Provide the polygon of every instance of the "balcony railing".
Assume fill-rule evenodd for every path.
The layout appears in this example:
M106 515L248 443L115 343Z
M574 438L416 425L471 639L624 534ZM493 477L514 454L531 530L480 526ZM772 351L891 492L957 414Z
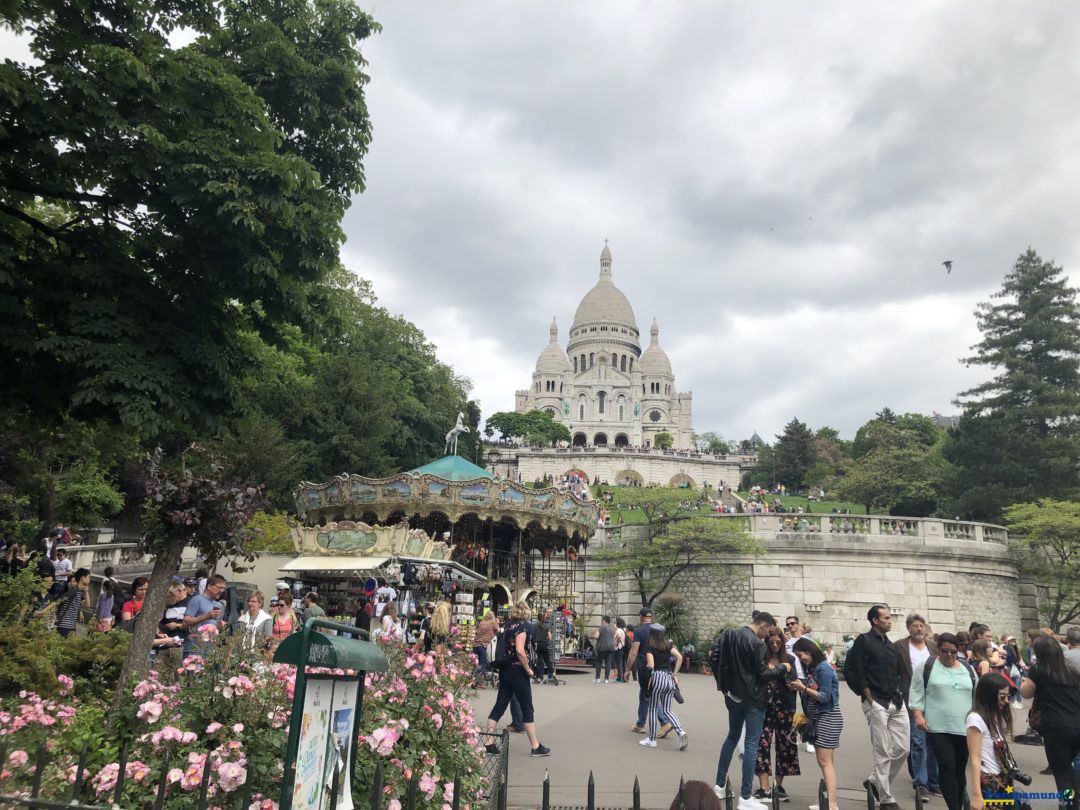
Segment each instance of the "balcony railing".
M946 541L953 540L993 543L1008 546L1008 533L1004 527L989 524L931 518L873 515L814 514L765 513L767 514L710 515L715 518L735 521L742 528L756 534L792 535L796 534L840 536L883 536L923 538L929 541Z

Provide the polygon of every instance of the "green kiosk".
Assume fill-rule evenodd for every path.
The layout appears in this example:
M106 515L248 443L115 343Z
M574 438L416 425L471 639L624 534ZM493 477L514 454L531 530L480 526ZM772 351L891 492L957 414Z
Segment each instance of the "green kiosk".
M285 638L275 652L273 662L297 666L297 670L290 726L279 805L297 810L353 810L351 787L364 693L365 675L369 672L384 672L389 668L386 656L375 643L351 637L358 634L366 637L367 632L356 627L313 617L305 623L302 630ZM330 635L317 631L321 628L349 635ZM308 674L308 667L317 670Z

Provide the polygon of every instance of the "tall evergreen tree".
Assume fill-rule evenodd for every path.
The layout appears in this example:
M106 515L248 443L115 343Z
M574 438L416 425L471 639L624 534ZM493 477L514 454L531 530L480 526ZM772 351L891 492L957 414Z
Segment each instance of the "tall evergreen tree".
M793 493L797 492L807 472L817 460L817 451L813 433L805 423L800 422L797 418L793 418L785 427L783 434L778 436L775 448L775 478L786 486Z
M1080 494L1077 460L1080 456L1080 305L1075 288L1069 287L1061 267L1042 259L1030 247L1016 262L993 301L980 303L975 313L982 338L964 364L986 366L996 371L991 379L958 395L957 404L964 408L963 418L946 443L945 456L954 466L951 484L954 511L974 519L998 520L1005 505L1034 501L1041 497L1069 499Z

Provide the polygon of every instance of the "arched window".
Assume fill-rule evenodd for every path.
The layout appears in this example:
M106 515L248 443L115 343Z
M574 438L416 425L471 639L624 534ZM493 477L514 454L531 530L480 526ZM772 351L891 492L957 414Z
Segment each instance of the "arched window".
M573 369L574 373L577 373L578 369L578 360L576 356L575 356L573 360Z
M629 364L628 371L632 373L634 359L632 356L629 360Z
M627 371L627 355L621 355L620 369L623 373Z
M586 368L586 357L583 352L580 357L580 370L583 372Z
M605 408L606 392L600 392L597 394L598 406L598 414L605 414Z
M618 418L620 422L624 420L624 406L621 402L618 407Z
M595 354L590 352L589 357L589 368L592 368L594 366Z
M583 421L585 418L585 405L581 404L579 407L579 420Z
M611 361L613 369L618 367L618 356L616 353L612 353L612 357Z

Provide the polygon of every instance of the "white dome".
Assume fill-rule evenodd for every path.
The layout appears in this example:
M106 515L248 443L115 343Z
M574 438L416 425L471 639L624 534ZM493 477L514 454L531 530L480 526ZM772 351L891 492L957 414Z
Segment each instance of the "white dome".
M654 318L650 331L651 341L649 346L642 354L639 363L642 372L647 375L661 375L673 377L673 372L669 357L659 345L658 338L658 326Z
M600 322L613 323L630 327L637 331L636 319L628 298L614 285L611 274L611 252L606 242L601 255L601 273L597 283L583 298L577 308L571 330L583 325Z
M535 374L560 374L573 368L566 352L557 344L558 332L556 321L553 319L549 332L550 339L549 343L540 354L537 360Z

